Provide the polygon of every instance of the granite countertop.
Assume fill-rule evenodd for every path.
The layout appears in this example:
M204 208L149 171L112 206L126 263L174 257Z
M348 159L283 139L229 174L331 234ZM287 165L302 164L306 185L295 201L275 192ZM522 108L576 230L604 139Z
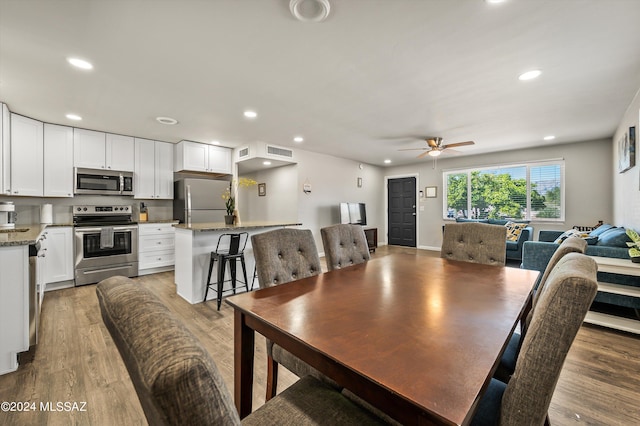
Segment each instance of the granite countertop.
M7 246L14 246L34 244L37 238L44 229L48 227L60 227L73 226L73 223L57 223L53 224L38 224L16 225L15 229L4 229L0 230L0 247Z
M211 223L193 223L189 225L184 223L175 225L175 228L190 230L196 232L221 231L236 230L252 229L273 227L296 226L302 225L302 223L296 222L279 222L258 221L254 222L243 222L237 225L227 225L221 222Z

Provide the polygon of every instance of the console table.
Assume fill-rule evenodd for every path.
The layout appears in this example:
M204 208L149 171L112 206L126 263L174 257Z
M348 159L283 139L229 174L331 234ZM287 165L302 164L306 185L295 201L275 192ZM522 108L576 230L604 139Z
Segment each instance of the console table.
M585 319L585 322L602 326L616 329L633 333L640 334L640 320L621 317L597 312L589 311ZM640 264L634 263L627 259L611 258L596 256L592 256L598 266L598 271L602 272L633 276L640 277ZM640 298L640 287L636 287L604 282L598 282L598 291L602 292L635 297Z

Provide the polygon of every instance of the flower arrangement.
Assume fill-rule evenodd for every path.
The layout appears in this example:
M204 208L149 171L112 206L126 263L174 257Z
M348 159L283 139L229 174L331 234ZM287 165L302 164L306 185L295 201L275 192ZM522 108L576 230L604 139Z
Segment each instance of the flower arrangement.
M637 232L632 229L628 228L626 231L626 233L632 241L626 243L629 248L629 255L631 258L632 262L636 263L640 263L640 236Z
M227 216L233 216L235 211L235 199L234 194L237 194L237 189L240 187L249 187L257 184L256 180L249 178L241 177L237 180L232 180L230 187L228 187L222 195L222 199L225 200L225 204ZM231 188L233 187L235 190L232 194Z

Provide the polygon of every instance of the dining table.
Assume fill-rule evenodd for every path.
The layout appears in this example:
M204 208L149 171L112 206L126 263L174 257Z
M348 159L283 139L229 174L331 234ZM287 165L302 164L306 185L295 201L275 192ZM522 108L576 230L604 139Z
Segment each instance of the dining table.
M403 253L394 253L359 264L291 282L227 298L226 302L234 308L234 399L241 419L252 412L255 331L266 337L400 423L459 425L468 424L473 417L478 403L489 383L511 336L529 303L539 272L511 267L488 265Z

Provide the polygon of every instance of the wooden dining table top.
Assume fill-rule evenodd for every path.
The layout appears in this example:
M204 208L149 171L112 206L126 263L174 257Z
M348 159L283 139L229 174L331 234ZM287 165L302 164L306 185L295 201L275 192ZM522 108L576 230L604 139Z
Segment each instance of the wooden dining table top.
M236 339L240 339L238 321L259 332L403 423L467 424L472 417L477 403L493 374L510 336L529 300L538 272L509 267L493 266L406 254L392 254L363 263L285 284L227 298L227 302L236 309ZM239 389L235 399L241 398Z

